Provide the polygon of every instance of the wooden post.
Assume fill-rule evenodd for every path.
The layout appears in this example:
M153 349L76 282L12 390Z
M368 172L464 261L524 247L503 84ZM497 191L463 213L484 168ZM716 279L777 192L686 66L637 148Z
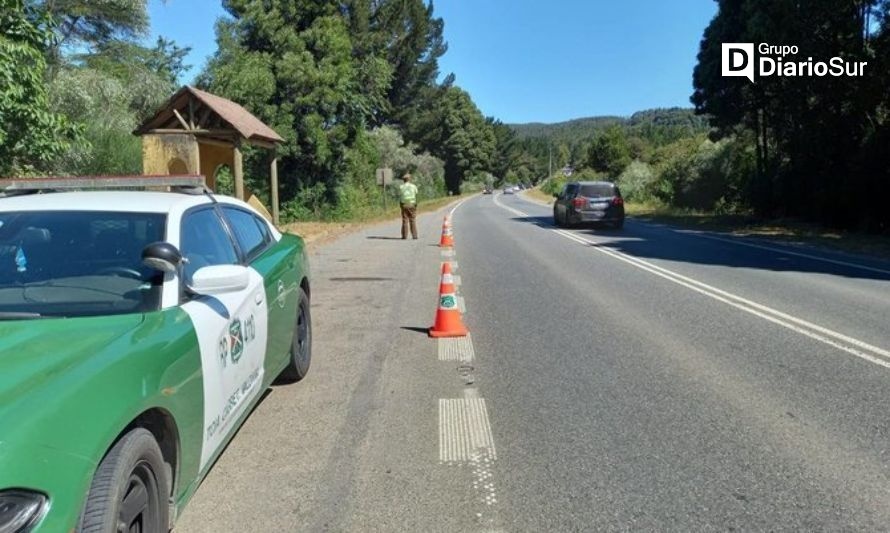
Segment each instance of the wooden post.
M235 197L243 201L245 200L245 194L243 170L243 157L241 149L241 142L239 138L234 142L233 151L234 159L233 157L234 170L233 168L235 187Z
M270 170L271 180L270 186L271 194L272 211L273 223L278 226L279 222L279 200L278 179L277 158L277 154L273 151Z

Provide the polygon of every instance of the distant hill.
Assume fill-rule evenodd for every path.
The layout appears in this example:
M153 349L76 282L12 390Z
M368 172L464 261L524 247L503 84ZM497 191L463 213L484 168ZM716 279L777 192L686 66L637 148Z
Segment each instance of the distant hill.
M575 119L568 121L550 124L540 123L509 124L520 139L543 138L570 143L593 137L600 131L610 126L617 125L627 128L628 134L648 138L657 132L668 137L676 137L689 136L709 131L707 117L696 115L691 108L659 108L635 112L631 117L601 116Z

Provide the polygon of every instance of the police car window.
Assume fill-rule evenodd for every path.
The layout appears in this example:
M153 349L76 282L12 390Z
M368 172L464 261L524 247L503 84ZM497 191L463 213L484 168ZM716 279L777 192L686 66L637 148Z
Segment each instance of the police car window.
M88 316L144 312L158 309L163 275L142 264L141 251L147 244L165 239L166 216L162 214L85 211L34 211L0 213L0 318L19 316Z
M248 260L253 258L264 250L268 242L266 236L258 225L254 215L244 210L233 207L223 206L222 208L231 226L240 247Z
M184 275L187 283L198 269L206 266L235 264L239 262L234 246L231 240L215 210L211 209L204 209L187 214L184 218L182 224L181 252L186 260L184 267Z
M266 221L254 215L253 218L263 236L265 244L270 244L273 240L272 234Z

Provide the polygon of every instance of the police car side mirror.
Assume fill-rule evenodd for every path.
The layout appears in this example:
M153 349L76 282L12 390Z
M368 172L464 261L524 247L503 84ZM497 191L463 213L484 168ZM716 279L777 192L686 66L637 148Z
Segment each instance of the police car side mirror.
M183 258L181 253L177 247L167 242L157 242L147 245L142 252L142 258L143 264L150 268L167 273L175 273L183 263Z
M247 267L238 265L214 265L203 267L194 272L187 290L194 294L208 296L241 291L246 289L249 284L249 271Z

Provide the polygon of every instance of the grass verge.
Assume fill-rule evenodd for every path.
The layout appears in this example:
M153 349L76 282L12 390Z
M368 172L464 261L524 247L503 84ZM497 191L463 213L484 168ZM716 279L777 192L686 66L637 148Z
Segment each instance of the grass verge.
M553 196L542 191L537 187L535 187L524 191L524 194L538 201L547 203L552 204L554 200Z

